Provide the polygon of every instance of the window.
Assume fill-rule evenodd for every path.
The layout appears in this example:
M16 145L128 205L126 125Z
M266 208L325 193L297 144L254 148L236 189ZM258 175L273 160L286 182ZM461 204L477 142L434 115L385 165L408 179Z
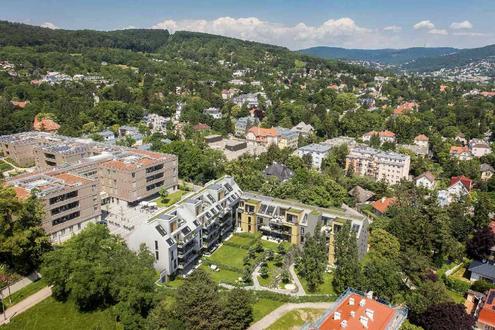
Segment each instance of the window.
M159 251L155 251L155 256L156 260L159 260Z
M158 250L158 241L155 240L155 249Z
M76 218L80 216L80 212L78 211L73 213L72 213L56 219L52 221L52 225L57 225L71 220Z

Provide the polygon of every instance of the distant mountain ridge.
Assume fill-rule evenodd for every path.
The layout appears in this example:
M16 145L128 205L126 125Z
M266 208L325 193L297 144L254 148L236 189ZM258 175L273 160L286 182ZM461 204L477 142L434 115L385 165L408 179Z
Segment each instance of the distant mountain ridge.
M370 61L382 64L398 65L422 58L441 56L458 52L459 49L448 47L438 47L432 48L418 47L402 49L350 49L335 47L313 47L310 48L299 50L300 53L324 58L349 60Z
M366 61L378 63L382 65L389 65L398 69L415 72L430 72L442 69L451 69L458 68L482 61L495 62L495 45L491 45L483 47L468 49L460 49L448 47L418 47L402 49L375 49L371 50L361 49L349 49L334 47L315 47L299 50L300 53L327 59L337 59L351 61Z

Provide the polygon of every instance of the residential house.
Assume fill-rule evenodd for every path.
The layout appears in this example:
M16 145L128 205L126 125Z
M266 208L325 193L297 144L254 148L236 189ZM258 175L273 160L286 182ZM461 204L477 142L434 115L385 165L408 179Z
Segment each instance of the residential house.
M471 152L473 156L478 158L482 157L491 153L491 148L489 144L483 140L479 139L471 139L469 142L469 147Z
M246 138L248 145L254 146L256 144L268 147L273 144L278 145L279 137L277 130L275 128L271 128L251 127L246 134Z
M357 203L364 203L371 199L371 198L375 196L375 193L371 191L365 189L358 185L347 192L350 196L354 197Z
M495 289L490 289L487 294L487 295L483 297L481 301L478 305L477 311L474 315L476 320L475 327L476 329L480 329L487 330L495 329ZM488 275L493 277L495 280L495 271L490 270Z
M113 132L109 130L104 130L104 131L97 133L96 134L102 137L105 143L114 144L116 140Z
M363 258L367 251L368 237L368 218L344 204L337 208L321 208L304 204L294 201L269 197L254 193L243 192L236 214L237 223L242 232L261 233L265 238L288 242L294 245L303 245L307 234L312 235L320 224L322 234L326 237L328 252L328 264L333 266L335 259L335 234L346 222L350 223L352 229L356 236L359 258Z
M134 146L138 146L142 144L144 138L143 134L140 133L138 128L131 126L125 125L118 128L118 137L122 139L128 137L132 138L135 141Z
M417 187L421 187L429 190L433 190L435 187L436 183L435 176L429 171L427 171L415 178L415 183Z
M450 186L446 189L439 191L437 197L438 204L442 207L448 206L453 202L469 194L472 187L472 180L468 178L462 176L460 177L452 177L451 179Z
M468 267L468 271L470 272L470 281L473 282L479 280L485 280L492 283L495 283L495 266L492 262L484 261L473 260Z
M286 166L275 162L271 165L266 167L263 173L266 176L278 178L276 179L281 182L289 180L294 174L293 171Z
M350 171L356 175L361 176L368 176L373 178L376 180L383 180L389 184L396 184L404 179L408 179L410 166L410 158L409 156L394 152L386 152L368 147L354 147L347 156L345 170Z
M341 147L339 146L345 145L349 148L347 149L351 149L356 146L357 146L357 142L354 138L343 136L339 136L341 137L332 138L327 140L321 143L323 143L329 145L332 149L336 147Z
M298 133L300 135L304 137L308 137L310 135L314 132L314 128L309 124L305 124L304 122L300 122L300 123L293 127L291 130Z
M450 149L450 157L454 159L463 160L471 160L473 157L470 151L468 146L451 146Z
M495 173L495 169L489 164L484 163L480 165L481 179L481 180L486 181L490 179L493 175Z
M277 133L279 137L278 138L278 147L281 149L289 148L292 149L296 149L298 146L299 137L299 133L296 132L289 129L284 128L280 127L276 127Z
M373 292L366 293L360 292L349 287L347 290L343 292L332 306L324 312L322 316L317 320L302 327L303 330L332 330L343 329L356 330L360 329L377 330L393 330L400 329L403 322L407 319L408 311L407 307L403 306L393 306L380 299L373 299Z
M330 151L331 150L331 146L327 144L322 143L320 144L312 144L301 147L296 150L296 155L302 158L305 156L311 156L311 163L314 168L320 169L323 161Z
M401 115L409 113L418 109L418 105L416 102L412 101L410 102L405 102L396 107L393 112L394 115Z
M382 197L382 198L378 200L371 203L372 208L374 213L380 216L384 215L388 210L390 206L391 206L396 203L397 199L394 197Z
M14 106L15 109L21 110L26 108L30 103L30 101L29 100L19 101L12 100L10 103Z
M33 130L38 131L52 133L57 133L58 129L60 129L60 125L54 121L54 120L47 117L38 118L41 116L39 114L35 116L33 124Z
M423 147L427 149L428 151L429 147L429 139L426 135L422 134L420 134L414 138L414 144L420 147Z
M143 120L152 133L159 133L166 134L167 129L167 125L170 121L171 119L167 117L165 117L152 113L145 115L143 119Z
M386 131L371 131L366 133L362 136L362 140L365 142L370 142L371 138L374 136L378 136L379 139L381 144L387 142L391 143L395 143L396 139L396 135L393 132L385 130Z
M221 93L222 99L225 100L229 100L237 94L240 90L236 88L231 88L229 89L223 89Z
M209 116L213 118L214 119L220 119L222 118L222 114L219 108L211 107L210 108L204 109L203 112L204 114Z

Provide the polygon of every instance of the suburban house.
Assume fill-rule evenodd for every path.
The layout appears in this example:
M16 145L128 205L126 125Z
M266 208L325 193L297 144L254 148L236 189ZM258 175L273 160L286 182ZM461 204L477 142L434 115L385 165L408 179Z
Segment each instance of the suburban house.
M396 139L396 135L393 132L385 130L386 131L371 131L366 133L362 136L362 140L365 142L370 142L370 141L373 136L377 136L379 139L381 144L385 143L386 142L395 143Z
M476 329L490 330L495 328L495 289L490 289L487 294L482 296L481 300L477 306L474 315L476 321L475 325Z
M474 157L473 156L470 151L468 146L451 146L450 149L450 153L449 151L451 158L452 158L460 160L470 160Z
M263 173L266 176L278 178L277 179L282 182L285 181L289 179L294 175L293 171L286 166L275 162L271 165L266 167Z
M405 102L396 107L393 112L394 115L401 115L409 113L418 109L418 105L417 103L412 101L413 102Z
M313 133L314 129L311 124L305 124L304 122L300 122L300 123L293 127L291 130L298 133L298 134L302 136L307 137Z
M220 119L222 118L222 114L219 108L211 107L203 110L203 114L207 115L213 118L214 119Z
M105 130L95 134L97 134L103 138L103 142L111 144L115 143L116 139L115 140L115 136L113 132L109 130Z
M404 306L393 306L380 299L374 299L372 292L365 293L349 288L343 292L332 306L324 312L322 316L316 321L310 324L306 324L301 328L304 330L332 330L343 329L356 330L360 329L377 330L393 330L400 329L402 324L406 320L408 313L408 309Z
M364 203L371 199L371 198L375 196L375 193L371 191L365 189L358 185L348 191L348 194L356 199L357 203Z
M171 119L167 117L165 117L152 113L145 115L143 119L143 120L146 125L151 131L153 133L161 133L165 134L167 129L167 125L170 121Z
M481 179L481 180L486 181L490 179L493 175L495 173L495 169L489 164L484 163L480 165Z
M473 184L472 180L466 177L463 176L459 177L451 177L450 185L447 189L438 191L437 199L440 206L443 207L450 205L452 202L457 200L464 196L468 195L471 189Z
M473 282L479 280L485 280L492 283L495 283L495 265L491 262L486 262L475 260L473 260L469 266L467 270L471 273L470 277L470 281Z
M473 156L478 158L482 157L491 153L491 148L489 144L483 140L477 139L471 139L469 142L469 147Z
M435 187L436 183L435 176L429 171L427 171L415 178L415 183L417 187L420 187L425 188L429 190L433 190Z
M297 149L295 153L302 158L307 155L311 156L311 165L315 168L320 170L322 162L331 150L331 146L327 144L321 143L319 144L312 144L301 147Z
M429 149L429 139L426 135L422 134L416 136L414 140L414 144L419 145L417 146L423 147L427 149Z
M256 193L244 192L241 197L236 214L237 223L242 232L261 233L264 237L280 241L286 241L295 245L304 244L306 235L313 235L317 224L321 225L322 234L326 237L328 249L328 265L333 265L335 260L334 241L334 236L345 222L349 222L356 236L359 259L367 253L368 231L368 221L367 217L344 204L340 207L328 208L323 208L307 205L296 201L279 199L261 195Z
M36 131L46 132L51 133L57 133L58 129L60 129L60 125L53 120L49 118L45 117L40 118L39 119L40 115L36 115L34 119L33 125L33 129Z
M380 216L384 215L388 210L390 206L391 206L396 202L396 198L392 197L382 197L382 198L378 200L371 203L374 213Z
M271 128L251 127L246 134L246 138L248 145L254 146L254 145L258 144L263 146L268 147L273 144L278 145L278 133L275 128Z
M354 147L347 156L345 169L347 172L351 171L356 175L373 177L376 180L383 180L389 184L396 184L405 179L407 180L409 176L410 162L410 157L399 153L387 151L387 152L368 147Z
M298 146L299 137L299 133L295 132L290 129L288 129L280 127L276 127L277 132L279 136L278 141L278 147L281 149L288 148L292 149L296 149Z

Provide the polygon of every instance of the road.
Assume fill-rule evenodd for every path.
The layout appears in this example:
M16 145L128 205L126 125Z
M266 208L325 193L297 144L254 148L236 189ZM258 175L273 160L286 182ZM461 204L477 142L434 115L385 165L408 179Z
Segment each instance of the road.
M316 303L298 303L300 304L291 303L285 304L279 307L252 325L250 326L248 330L262 330L267 328L277 321L277 320L290 311L307 308L316 309L327 309L333 306L336 303L326 302L320 302Z
M15 305L7 309L5 312L6 319L4 319L4 314L0 314L0 325L4 324L9 322L12 317L18 315L47 298L51 296L52 292L51 287L45 287L39 291L23 300Z

